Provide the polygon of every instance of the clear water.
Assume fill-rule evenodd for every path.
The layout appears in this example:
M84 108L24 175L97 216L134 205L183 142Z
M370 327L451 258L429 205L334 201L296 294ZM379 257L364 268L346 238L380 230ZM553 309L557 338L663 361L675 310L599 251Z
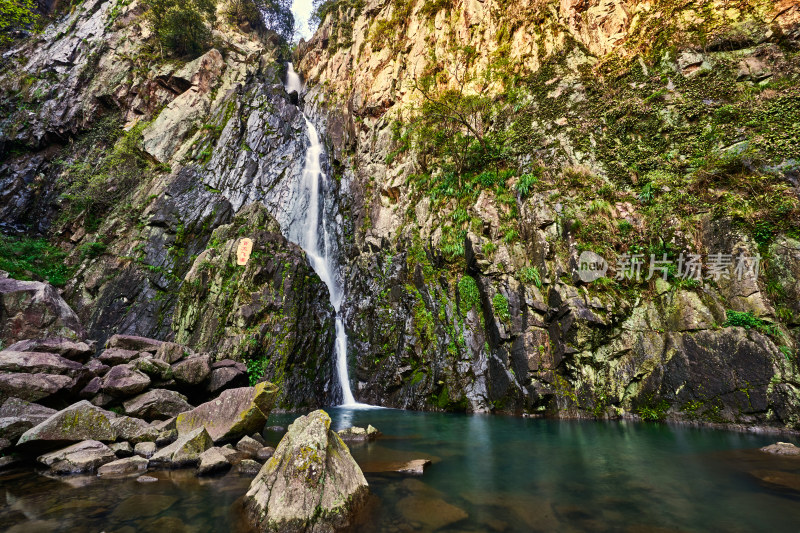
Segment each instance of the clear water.
M330 408L335 427L372 424L386 435L374 443L350 446L352 453L364 471L375 498L361 531L475 532L480 531L677 531L788 532L800 530L800 461L761 454L756 448L777 441L777 437L666 425L616 422L534 420L509 417ZM140 484L134 481L87 478L48 479L26 470L0 474L0 530L31 531L190 531L194 532L245 531L237 501L246 491L250 480L234 474L212 480L197 480L191 472L155 473L158 483ZM382 472L387 464L414 458L429 458L434 462L421 477ZM288 425L297 414L272 415L269 424ZM797 488L793 491L759 479L779 479ZM280 434L267 434L276 443Z

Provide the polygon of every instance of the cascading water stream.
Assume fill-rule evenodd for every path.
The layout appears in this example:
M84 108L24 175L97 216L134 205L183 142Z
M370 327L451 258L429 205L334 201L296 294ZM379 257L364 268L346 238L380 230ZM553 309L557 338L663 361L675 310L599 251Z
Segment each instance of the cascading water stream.
M335 324L335 357L337 373L343 396L343 407L368 407L355 401L350 388L347 361L347 338L340 310L344 294L338 272L335 255L332 250L327 220L320 216L323 207L320 203L320 183L326 179L321 167L322 146L316 129L309 119L303 114L308 133L309 145L306 152L303 173L299 185L301 189L300 193L304 201L299 204L300 213L295 213L289 228L285 229L288 239L299 245L306 253L313 269L329 289L330 301L336 313ZM302 82L290 62L288 66L286 88L287 92L296 91L299 95L302 88Z

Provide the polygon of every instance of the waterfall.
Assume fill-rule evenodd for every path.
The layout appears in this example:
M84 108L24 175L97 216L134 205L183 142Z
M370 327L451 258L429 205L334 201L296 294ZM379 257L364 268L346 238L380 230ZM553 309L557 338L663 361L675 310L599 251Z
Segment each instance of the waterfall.
M297 203L289 227L284 229L289 240L299 245L305 252L313 269L328 288L331 304L336 313L335 322L335 358L338 379L342 390L344 406L363 406L356 402L352 394L349 382L347 360L347 338L341 314L341 305L344 298L344 293L331 233L328 227L329 222L323 215L325 187L320 188L327 178L321 167L322 148L316 128L304 113L309 144L306 152L303 172L299 184L301 201ZM302 83L292 64L288 63L286 87L287 92L296 91L300 94ZM322 195L323 203L319 202Z

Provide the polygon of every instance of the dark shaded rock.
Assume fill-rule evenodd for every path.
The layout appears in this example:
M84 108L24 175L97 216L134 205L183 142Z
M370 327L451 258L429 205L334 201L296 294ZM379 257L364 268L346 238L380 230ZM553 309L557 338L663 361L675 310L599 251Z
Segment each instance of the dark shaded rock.
M94 352L94 348L85 342L75 341L61 337L52 338L20 341L6 348L6 350L12 351L29 352L40 352L53 353L74 361L85 362Z
M262 435L259 433L254 433L250 435L250 437L261 445L266 447L266 442Z
M56 289L49 284L35 281L21 281L9 278L0 278L0 340L5 345L11 345L19 341L47 337L61 337L77 340L83 338L84 332L75 313L61 297Z
M192 354L192 352L188 347L178 344L170 342L163 342L159 347L155 354L155 359L171 364L175 363Z
M176 426L179 434L184 434L194 430L199 427L205 427L208 431L214 442L221 442L237 439L260 430L264 425L278 395L277 387L270 383L265 382L252 387L225 390L216 400L202 404L191 411L180 414L176 420Z
M103 363L97 358L92 358L85 366L85 368L97 376L101 377L105 375L109 371L111 367Z
M210 377L211 371L211 360L209 355L198 355L183 360L176 364L172 365L172 374L175 380L179 383L187 385L196 386L200 385Z
M38 462L50 468L51 472L58 474L69 474L93 472L99 467L116 459L114 452L107 445L95 440L86 440L57 451L43 455L37 458Z
M256 454L256 458L259 462L263 463L268 460L273 456L275 452L275 448L266 446L260 448Z
M129 442L124 441L122 442L117 442L109 444L109 448L113 451L118 458L125 458L130 457L134 454L133 448Z
M38 374L6 373L0 373L0 401L4 401L10 397L16 397L30 402L40 401L44 403L50 403L65 396L73 389L75 383L72 377L60 375Z
M149 460L139 456L133 456L131 457L119 459L105 464L98 469L97 474L101 477L123 477L136 474L137 475L147 471Z
M354 515L365 503L369 491L368 484L345 444L330 428L330 418L323 410L296 419L289 427L288 431L279 444L272 459L266 463L252 483L244 499L246 508L253 524L260 530L338 530L350 526Z
M126 414L147 420L163 420L174 417L183 412L191 410L193 407L186 401L186 397L174 391L162 389L153 389L123 403Z
M84 399L90 399L96 396L100 391L102 387L102 380L99 376L94 376L89 382L79 393L79 396Z
M197 465L200 459L200 455L213 446L213 442L205 428L198 428L179 437L175 442L164 448L156 452L150 459L152 466L156 467L179 468Z
M106 343L106 348L120 348L124 350L130 350L138 352L148 352L154 354L157 352L163 341L136 336L126 335L113 335Z
M139 357L140 352L132 350L126 350L117 348L105 349L97 358L100 363L111 366L119 365L128 363Z
M216 394L225 389L247 386L248 382L247 370L245 365L231 361L229 362L234 364L227 364L220 366L216 366L222 363L227 363L227 361L222 361L213 364L209 381L206 390L211 394Z
M244 436L236 445L236 450L246 455L251 458L256 457L257 453L264 445L248 436Z
M0 438L8 439L10 441L15 441L23 434L34 425L32 421L17 417L4 417L0 419Z
M200 455L197 473L198 476L202 476L211 475L224 472L230 469L232 465L222 453L221 453L219 448L213 447L205 451Z
M260 472L262 465L256 461L251 459L243 459L236 465L236 471L241 474L249 476L254 476Z
M102 387L102 391L107 394L116 397L126 397L133 396L142 392L147 389L151 382L150 378L144 373L137 371L126 365L120 365L112 368L103 378Z
M142 442L136 444L134 448L134 453L148 459L154 455L157 449L157 444L153 442Z

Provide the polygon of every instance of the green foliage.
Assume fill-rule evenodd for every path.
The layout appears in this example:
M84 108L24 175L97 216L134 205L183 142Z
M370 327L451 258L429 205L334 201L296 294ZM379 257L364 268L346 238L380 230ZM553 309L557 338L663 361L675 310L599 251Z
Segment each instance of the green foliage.
M645 404L640 406L636 409L636 413L645 421L662 421L665 419L670 406L668 402L663 399L658 402L653 402L651 398L651 401Z
M495 315L503 321L506 322L510 320L511 316L510 317L509 304L508 299L502 294L498 292L494 296L492 300L493 307Z
M525 267L519 271L519 279L524 283L529 284L533 283L536 287L541 288L542 286L541 276L539 271L537 267L533 266L531 267Z
M448 10L452 8L453 4L453 0L425 0L425 2L418 12L426 18L432 18L436 16L439 11L447 9Z
M105 253L107 246L100 241L94 241L92 242L86 243L79 246L80 255L82 259L93 259Z
M779 334L779 331L773 323L757 317L751 311L743 312L739 312L731 310L726 310L726 320L723 324L723 327L743 327L747 329L754 329L766 334L775 335Z
M91 148L85 156L67 165L60 181L68 186L62 198L68 202L61 216L71 219L85 213L85 226L88 232L95 231L109 210L136 187L152 167L140 149L142 131L147 124L142 122L127 132L122 132L118 124L112 121L107 121L97 126L90 136L83 140ZM110 150L106 149L107 144L114 144Z
M216 0L191 0L184 2L177 0L144 0L144 5L149 8L146 15L161 46L176 56L198 57L211 47L212 34L209 25L215 21L216 15Z
M536 173L529 173L521 175L516 185L516 190L521 199L525 199L533 189L533 186L539 182L542 170L541 168L538 168Z
M0 235L0 270L7 271L12 278L23 280L46 280L55 286L63 286L69 279L74 270L65 264L66 253L53 246L43 239L24 238L16 238Z
M267 360L262 357L260 358L247 358L245 361L250 386L254 386L264 377L266 370Z
M476 281L470 276L463 276L458 283L458 289L460 297L461 307L462 311L464 314L471 309L480 309L480 293Z
M40 16L36 13L37 3L33 0L0 0L0 45L10 41L12 32L20 29L34 25L38 22Z

